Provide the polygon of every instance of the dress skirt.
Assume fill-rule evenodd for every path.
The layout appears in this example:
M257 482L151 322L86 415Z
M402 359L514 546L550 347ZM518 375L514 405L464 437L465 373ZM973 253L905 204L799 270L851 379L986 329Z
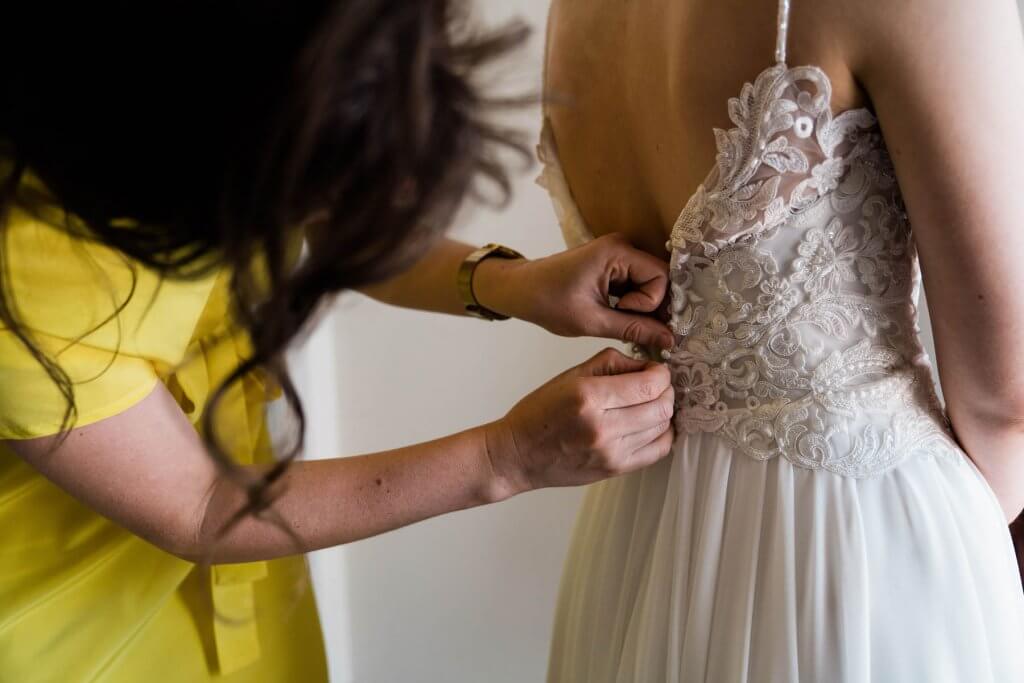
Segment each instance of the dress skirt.
M832 683L941 682L1001 683L1024 680L1024 593L1008 528L995 495L969 458L912 457L879 475L860 479L799 467L782 458L759 461L736 451L715 434L697 433L678 439L672 455L649 469L593 485L583 501L562 580L549 668L549 683L827 682Z

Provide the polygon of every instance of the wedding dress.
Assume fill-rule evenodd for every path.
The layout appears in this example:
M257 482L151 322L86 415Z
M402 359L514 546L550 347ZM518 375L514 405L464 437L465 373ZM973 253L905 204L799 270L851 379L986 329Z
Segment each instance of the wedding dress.
M717 164L685 205L671 233L671 322L677 344L666 356L677 392L677 439L671 456L649 469L591 486L581 508L562 581L549 666L550 683L826 682L1024 682L1024 595L1006 522L992 489L955 440L934 388L928 358L919 341L916 305L921 280L913 236L879 124L866 107L833 114L828 76L816 66L787 67L785 60L788 0L780 0L776 61L727 104L734 129L716 130ZM590 238L558 162L555 142L546 114L539 150L545 166L539 181L549 191L569 246Z

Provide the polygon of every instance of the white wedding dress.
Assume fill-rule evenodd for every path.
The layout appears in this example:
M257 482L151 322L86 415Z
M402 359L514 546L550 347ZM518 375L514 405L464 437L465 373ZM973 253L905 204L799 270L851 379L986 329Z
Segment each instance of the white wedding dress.
M912 682L1003 683L1024 680L1024 596L1007 525L991 488L953 438L918 337L916 302L921 281L913 237L879 124L867 108L832 114L829 78L816 66L790 68L784 63L788 1L780 2L777 60L727 104L733 129L716 131L718 163L685 206L671 235L672 323L677 341L668 358L678 396L677 439L671 456L649 469L592 486L586 494L571 545L560 592L549 669L550 683ZM556 144L546 118L539 150L545 167L539 181L549 190L569 245L590 238L558 162Z

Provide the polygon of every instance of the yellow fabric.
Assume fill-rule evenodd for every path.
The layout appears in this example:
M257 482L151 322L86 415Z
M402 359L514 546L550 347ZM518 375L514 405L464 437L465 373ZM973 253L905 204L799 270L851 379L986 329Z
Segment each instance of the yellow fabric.
M268 681L326 681L326 657L304 557L216 566L206 571L160 550L90 510L36 472L0 444L0 681ZM29 214L15 207L9 218L5 252L8 290L35 342L60 364L73 381L79 426L113 416L145 397L158 381L164 383L198 430L208 396L249 352L248 337L228 325L227 271L189 283L165 280L136 265L134 283L129 263L118 252L68 236L51 214ZM0 329L0 439L20 439L57 433L66 402L44 370L9 329ZM217 412L219 430L233 458L243 463L273 460L264 419L265 402L280 393L262 374L253 373L231 388Z

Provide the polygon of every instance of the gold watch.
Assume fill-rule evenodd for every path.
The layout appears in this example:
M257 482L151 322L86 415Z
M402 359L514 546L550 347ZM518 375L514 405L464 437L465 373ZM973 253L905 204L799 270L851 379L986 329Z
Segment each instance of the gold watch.
M460 265L457 276L458 289L467 313L476 317L488 320L506 320L510 317L496 312L481 305L474 294L472 283L475 270L478 264L488 258L494 257L508 259L519 259L524 258L522 254L508 247L492 243L484 246L469 254Z

